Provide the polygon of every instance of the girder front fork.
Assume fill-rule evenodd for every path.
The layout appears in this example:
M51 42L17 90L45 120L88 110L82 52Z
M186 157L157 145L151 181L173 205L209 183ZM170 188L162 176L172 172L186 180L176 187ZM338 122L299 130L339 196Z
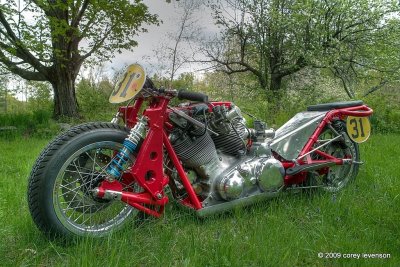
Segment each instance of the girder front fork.
M120 182L118 181L127 167L127 163L138 146L140 142L144 140L146 136L147 120L146 116L142 116L137 122L123 142L123 146L114 157L107 168L106 171L109 176L105 180L101 182L100 186L93 190L93 196L97 198L112 200L120 200L148 214L156 217L160 216L163 208L168 201L168 198L154 199L152 198L151 194L145 192L143 193L135 193L124 191ZM158 212L143 205L151 205L160 206L161 208Z

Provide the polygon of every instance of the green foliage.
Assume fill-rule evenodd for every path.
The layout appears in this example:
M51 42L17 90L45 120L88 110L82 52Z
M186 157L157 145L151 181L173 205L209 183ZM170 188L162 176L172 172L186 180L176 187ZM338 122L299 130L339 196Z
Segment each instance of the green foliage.
M268 97L264 90L260 89L256 80L251 75L247 74L234 75L229 76L223 73L213 72L206 74L203 80L195 82L193 86L193 90L203 92L209 95L210 99L217 100L233 101L243 111L249 113L266 122L273 128L278 128L297 113L306 110L307 106L315 104L349 100L347 95L342 89L340 82L328 73L309 68L306 68L289 78L284 79L282 85L284 89L280 92L276 92L276 97ZM366 97L362 96L369 87L368 83L370 80L366 79L364 86L356 89L357 98L362 100L374 109L374 113L371 119L372 127L374 132L389 133L399 133L400 119L399 115L400 105L400 93L398 89L400 85L395 85L392 87L386 87ZM248 121L248 126L252 127L252 117L245 116ZM273 99L273 101L268 101L268 99Z
M24 111L17 113L12 113L0 114L0 138L4 138L11 139L23 136L29 137L33 136L45 138L53 137L60 132L60 128L51 118L51 111L49 110L38 109L31 111Z
M39 109L46 110L50 110L53 108L52 97L52 90L50 86L50 84L41 82L29 81L26 84L29 95L28 109L31 110L35 110Z
M367 77L373 73L383 81L388 82L399 80L400 76L399 54L400 26L398 1L390 0L381 1L369 0L335 0L329 1L311 0L298 1L264 0L253 1L243 0L226 1L221 0L211 5L215 13L216 22L223 30L220 40L214 40L204 48L206 54L219 70L229 73L238 73L247 72L256 77L260 87L275 92L281 89L282 78L293 75L306 67L310 67L329 70L341 80L349 97L355 97L351 84Z
M374 113L370 118L372 126L373 131L383 133L400 133L400 97L398 93L394 95L389 94L385 92L379 92L379 94L367 96L364 100L370 107L374 109Z
M83 78L77 85L77 98L80 106L80 110L84 120L87 121L110 121L114 116L118 110L118 106L114 104L110 104L108 101L110 93L113 88L111 84L108 80L101 80L98 84L94 84L89 81Z

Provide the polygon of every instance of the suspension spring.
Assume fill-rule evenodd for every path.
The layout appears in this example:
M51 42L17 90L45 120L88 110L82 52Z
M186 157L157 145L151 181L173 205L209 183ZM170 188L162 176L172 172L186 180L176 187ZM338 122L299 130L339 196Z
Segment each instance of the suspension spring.
M107 169L107 173L114 178L119 178L126 168L126 164L136 149L140 141L144 139L146 134L147 119L145 117L141 117L136 124L131 130L129 134L125 139L123 143L123 147L112 160L109 165Z

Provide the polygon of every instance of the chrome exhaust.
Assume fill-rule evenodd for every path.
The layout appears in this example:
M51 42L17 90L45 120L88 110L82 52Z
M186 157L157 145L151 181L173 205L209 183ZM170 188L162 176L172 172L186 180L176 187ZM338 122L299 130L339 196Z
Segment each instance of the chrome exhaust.
M202 217L210 216L211 215L222 212L231 210L236 207L244 207L250 205L275 197L279 194L281 194L281 190L277 190L279 191L271 192L266 192L259 194L241 198L234 200L217 204L215 204L211 206L205 207L196 211L197 216Z

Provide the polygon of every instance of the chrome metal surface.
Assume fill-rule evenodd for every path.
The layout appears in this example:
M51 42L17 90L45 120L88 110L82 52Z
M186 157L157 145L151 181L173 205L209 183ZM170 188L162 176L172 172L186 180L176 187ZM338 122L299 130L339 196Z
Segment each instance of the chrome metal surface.
M102 199L111 200L121 200L122 196L122 192L111 190L105 190L104 195L102 198Z
M257 172L257 177L259 184L260 188L264 191L275 191L282 187L284 183L285 170L281 162L273 158L268 159L260 162L259 168Z
M260 193L246 197L240 198L232 201L216 203L216 204L205 207L196 211L196 213L199 217L203 217L222 212L231 210L234 208L238 207L242 207L254 204L258 202L264 201L264 200L275 197L282 193L278 191L276 192L268 192Z
M219 184L218 189L218 191L223 199L228 200L237 199L242 193L244 189L244 178L242 177L238 171L235 171L224 177Z
M231 108L226 114L226 118L228 121L232 121L237 118L239 118L243 119L243 116L242 116L240 108L234 105L233 104Z
M332 162L313 163L309 164L299 165L286 169L286 175L294 175L301 172L306 171L308 172L316 170L327 167L331 167L336 165L336 163L331 161Z
M271 129L266 129L264 133L266 138L270 138L271 139L275 137L276 133L274 129L270 128Z
M261 142L263 143L256 142L252 145L254 156L263 157L269 157L271 154L271 150L267 142Z
M145 138L146 135L147 119L145 116L141 116L133 128L131 129L129 134L127 138L137 145L141 140Z
M290 120L277 130L275 134L275 137L270 144L270 147L279 154L279 155L288 160L293 160L297 158L299 154L311 135L316 129L318 125L326 114L326 112L302 112L297 114Z
M111 123L118 124L120 120L120 114L122 113L118 112L116 114L111 121Z

